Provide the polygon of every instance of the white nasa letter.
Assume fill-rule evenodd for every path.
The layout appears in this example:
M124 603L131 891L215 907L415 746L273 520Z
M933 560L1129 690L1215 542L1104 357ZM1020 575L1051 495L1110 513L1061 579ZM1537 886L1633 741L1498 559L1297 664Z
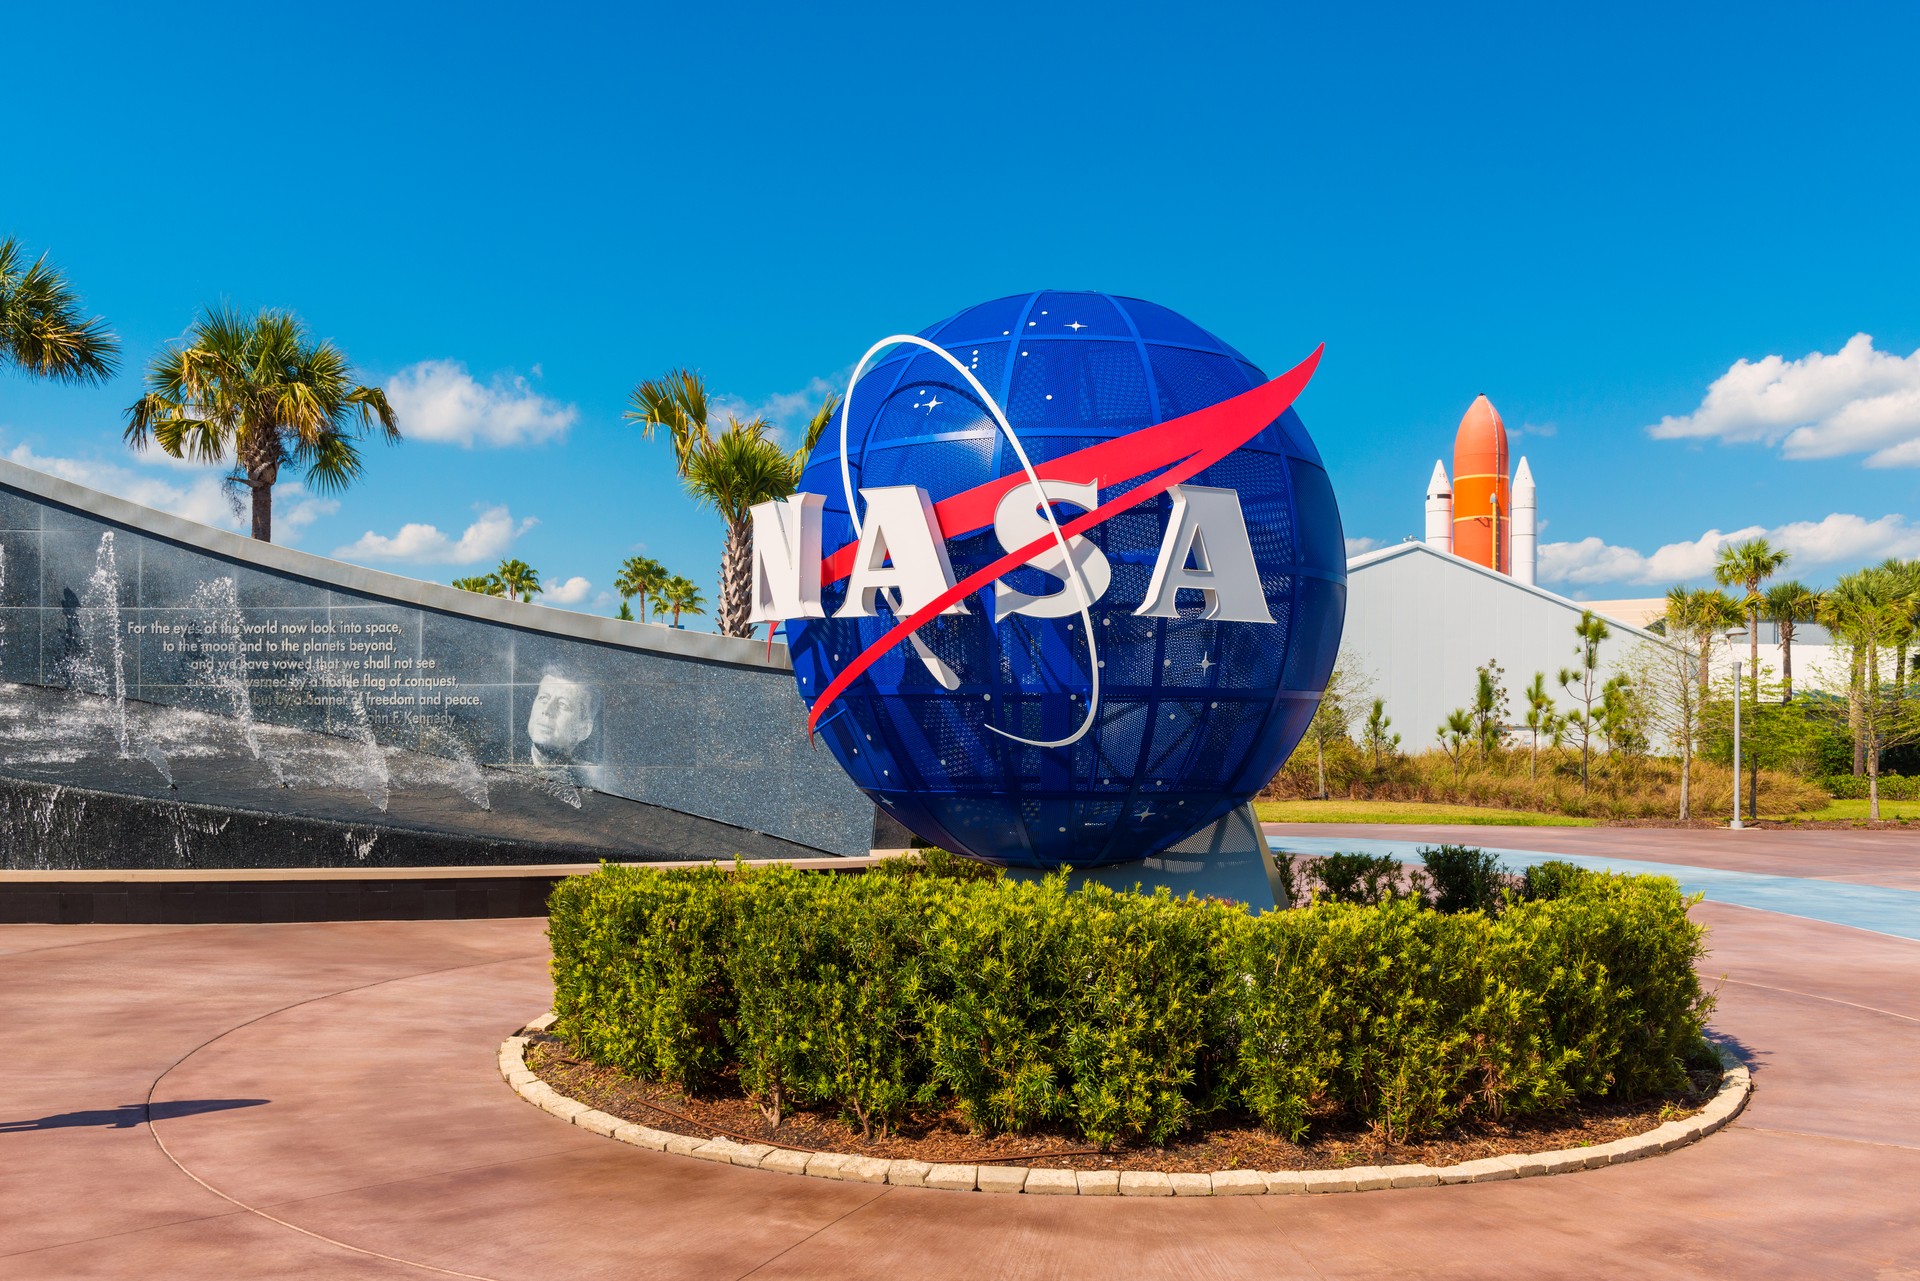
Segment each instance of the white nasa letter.
M1203 592L1203 618L1221 621L1272 623L1236 490L1175 484L1167 490L1173 501L1170 519L1144 601L1135 616L1177 618L1176 598L1182 588Z
M762 503L750 508L752 603L749 621L755 623L826 616L821 600L822 495L801 492L788 499Z
M955 579L927 490L916 486L891 486L860 489L865 505L864 522L845 602L834 617L865 617L874 614L874 594L883 588L894 589L898 596L892 607L900 617L908 616L954 585ZM966 613L963 602L956 601L942 613Z
M995 581L995 623L1012 614L1043 618L1066 617L1101 599L1111 582L1110 566L1102 550L1078 534L1066 540L1073 562L1091 595L1084 603L1056 542L1026 562L1027 566L1064 581L1060 591L1036 596L1018 592L999 580ZM1010 552L1050 533L1052 527L1040 510L1040 500L1032 481L1011 488L995 506L994 531L1003 551ZM1042 480L1040 489L1049 501L1064 501L1089 511L1099 505L1097 484Z

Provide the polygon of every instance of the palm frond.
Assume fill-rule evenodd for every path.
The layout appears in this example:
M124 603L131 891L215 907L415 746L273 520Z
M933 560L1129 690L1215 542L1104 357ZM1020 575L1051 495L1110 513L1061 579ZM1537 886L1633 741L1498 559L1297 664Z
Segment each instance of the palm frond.
M677 470L684 476L689 457L710 441L708 396L703 380L698 373L683 368L670 371L659 378L640 382L630 393L631 408L623 413L623 418L641 424L644 439L651 440L656 429L666 430L674 450Z
M0 240L0 360L11 361L32 375L67 383L99 383L111 377L117 366L119 343L100 316L85 317L82 301L68 280L42 256L23 271L18 268L23 256L15 239Z
M825 402L810 419L803 433L802 439L794 454L796 461L803 470L806 459L810 456L825 432L832 424L840 411L841 397L836 393L829 395Z

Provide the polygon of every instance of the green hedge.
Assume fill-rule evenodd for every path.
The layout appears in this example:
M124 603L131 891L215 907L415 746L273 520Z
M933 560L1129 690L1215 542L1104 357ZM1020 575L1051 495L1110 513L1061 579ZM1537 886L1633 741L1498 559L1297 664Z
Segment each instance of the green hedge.
M1436 912L1407 897L1370 906L1328 902L1253 917L1233 905L1022 881L921 875L819 875L787 869L657 871L609 867L557 884L550 903L557 1033L588 1059L699 1091L730 1069L771 1120L795 1106L831 1106L868 1132L892 1125L911 1105L949 1101L982 1133L1060 1125L1092 1142L1167 1141L1207 1113L1236 1108L1297 1139L1314 1117L1341 1112L1393 1139L1435 1130L1460 1117L1527 1113L1591 1095L1644 1096L1680 1087L1710 1004L1693 971L1703 940L1672 880L1579 873L1554 878L1550 896L1510 901L1502 914Z
M1846 774L1824 777L1818 784L1836 799L1868 799L1870 778ZM1881 774L1878 781L1878 792L1882 800L1920 800L1920 777L1906 776L1895 774Z

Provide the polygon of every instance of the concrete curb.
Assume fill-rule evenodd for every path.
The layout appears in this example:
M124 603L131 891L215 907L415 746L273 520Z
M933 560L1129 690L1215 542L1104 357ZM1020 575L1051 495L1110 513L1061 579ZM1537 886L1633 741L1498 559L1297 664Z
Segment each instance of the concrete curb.
M1242 1169L1207 1174L1039 1169L994 1164L954 1165L791 1150L721 1138L702 1139L656 1130L590 1108L553 1090L525 1066L524 1053L530 1034L548 1030L556 1017L550 1010L501 1044L497 1060L502 1077L527 1102L590 1132L651 1150L671 1152L717 1163L834 1180L947 1190L1056 1195L1153 1196L1299 1195L1488 1182L1565 1173L1623 1163L1668 1152L1697 1141L1723 1128L1745 1107L1752 1090L1750 1070L1722 1050L1726 1071L1720 1089L1698 1113L1633 1137L1585 1148L1488 1158L1442 1167L1411 1165L1265 1173Z

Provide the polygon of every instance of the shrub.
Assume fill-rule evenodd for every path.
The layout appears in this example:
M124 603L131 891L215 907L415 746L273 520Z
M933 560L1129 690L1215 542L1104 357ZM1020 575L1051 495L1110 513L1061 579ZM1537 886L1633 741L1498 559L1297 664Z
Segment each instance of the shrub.
M1841 774L1826 777L1819 780L1821 787L1835 799L1868 799L1871 779L1864 775ZM1881 800L1920 800L1920 777L1911 777L1894 774L1881 774L1878 779L1878 792Z
M1501 869L1498 857L1479 849L1456 845L1434 846L1419 849L1431 889L1430 902L1437 911L1448 913L1483 911L1491 915L1499 910L1503 892L1513 881Z
M736 995L723 966L734 933L727 917L734 885L720 868L694 869L667 876L645 870L605 865L595 875L558 881L550 899L550 936L557 1033L590 1059L691 1090L705 1089L728 1063L727 1027L735 1019Z
M1336 853L1315 861L1310 873L1320 888L1315 898L1334 902L1370 905L1390 901L1410 892L1400 888L1404 870L1396 858L1386 855L1371 855L1360 853Z
M1593 874L1575 864L1561 860L1549 860L1528 867L1522 876L1521 895L1526 900L1558 899L1567 896L1587 877Z
M558 884L551 899L557 1032L587 1058L695 1089L731 1070L772 1119L803 1103L833 1106L871 1135L917 1103L954 1105L978 1131L1027 1130L1054 1123L1097 1143L1166 1141L1211 1110L1242 1109L1291 1137L1331 1109L1397 1140L1463 1117L1533 1111L1583 1096L1658 1093L1681 1083L1709 1006L1693 970L1703 937L1672 880L1537 869L1501 914L1435 912L1353 861L1350 893L1377 892L1374 904L1334 901L1254 917L1224 904L1008 878L966 879L922 871L841 877L785 869L668 872L611 867Z
M870 871L885 876L908 878L920 875L966 880L991 880L1003 874L999 868L972 858L955 854L938 847L927 846L906 855L880 860Z

